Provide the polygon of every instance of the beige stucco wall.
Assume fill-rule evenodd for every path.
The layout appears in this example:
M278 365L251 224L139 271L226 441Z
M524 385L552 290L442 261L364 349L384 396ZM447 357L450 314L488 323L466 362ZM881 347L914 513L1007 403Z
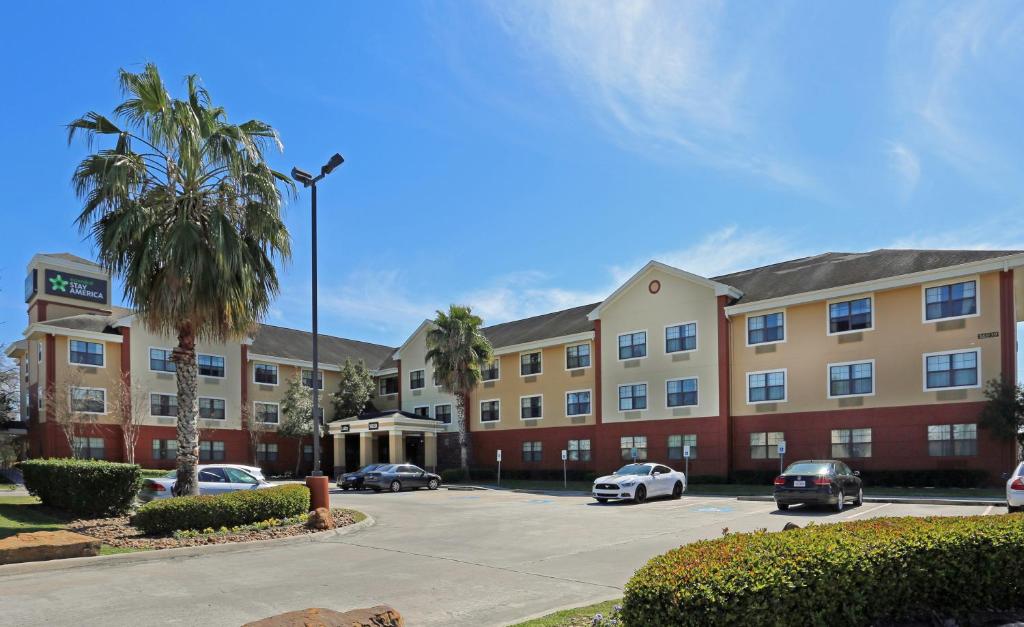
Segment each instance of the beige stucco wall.
M718 415L718 377L717 298L712 288L668 273L656 268L651 268L601 311L602 378L602 421L607 423L638 420L693 418ZM697 350L680 354L665 354L665 326L697 321ZM667 408L666 380L698 377L698 405L689 407ZM635 412L619 412L618 407L618 385L646 383L648 387L648 410ZM618 334L643 330L647 331L647 357L625 361L618 360ZM654 279L660 282L660 290L654 295L648 287Z
M874 359L875 365L875 394L842 403L847 407L905 406L941 402L979 401L984 399L981 388L960 390L953 393L924 391L923 354L942 351L981 348L980 384L997 376L1000 370L1000 338L979 339L978 334L1000 330L998 273L990 273L980 277L980 315L963 319L962 328L943 329L946 325L923 322L923 284L874 293L873 320L875 329L862 331L859 335L827 335L828 302L855 299L872 293L786 307L786 341L774 345L774 350L758 354L756 347L746 347L746 315L733 316L730 322L732 366L731 402L733 415L842 409L840 399L828 399L828 364ZM787 368L788 401L766 406L747 404L747 372ZM965 280L953 279L925 285L944 284Z
M403 346L400 353L401 363L401 411L413 412L416 407L426 405L430 407L430 417L435 415L435 406L439 404L452 404L452 423L445 428L449 430L457 430L457 408L453 396L442 391L440 387L433 385L433 368L426 360L426 338L428 327L423 325ZM412 390L410 386L410 373L419 369L425 369L425 387L418 390Z
M68 386L104 389L106 394L106 413L92 419L99 423L115 423L117 409L115 395L118 389L118 381L120 376L121 344L112 342L104 342L104 366L85 366L69 363L69 341L79 339L95 343L96 339L59 336L54 336L55 348L55 386L54 399L64 403L69 398ZM44 398L44 406L48 399Z

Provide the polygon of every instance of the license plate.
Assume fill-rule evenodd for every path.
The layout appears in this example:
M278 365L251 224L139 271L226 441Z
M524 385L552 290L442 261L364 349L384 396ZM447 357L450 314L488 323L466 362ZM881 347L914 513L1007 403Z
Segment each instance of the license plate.
M806 481L800 480L796 480L792 483L794 487L806 487Z

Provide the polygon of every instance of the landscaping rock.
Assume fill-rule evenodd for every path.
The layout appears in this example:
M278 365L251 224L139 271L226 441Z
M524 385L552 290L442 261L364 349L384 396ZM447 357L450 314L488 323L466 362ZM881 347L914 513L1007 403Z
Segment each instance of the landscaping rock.
M98 555L101 544L99 540L80 534L67 531L41 531L20 534L0 540L0 565L16 563Z
M321 530L335 529L336 525L331 512L326 508L321 507L311 512L307 522L307 526L312 529Z
M243 627L404 627L405 623L400 613L394 608L384 605L380 605L370 608L359 609L341 612L323 608L313 608L285 613L245 624Z

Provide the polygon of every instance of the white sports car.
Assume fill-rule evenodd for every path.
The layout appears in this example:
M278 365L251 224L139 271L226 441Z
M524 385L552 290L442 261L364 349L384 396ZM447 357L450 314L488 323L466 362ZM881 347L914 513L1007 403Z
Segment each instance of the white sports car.
M1024 463L1021 463L1007 480L1006 485L1006 490L1008 510L1011 513L1024 511Z
M622 467L611 475L600 477L594 481L593 496L599 503L604 503L611 499L627 499L642 504L649 497L662 496L681 497L686 488L686 478L684 473L676 471L664 465L653 463L632 463Z

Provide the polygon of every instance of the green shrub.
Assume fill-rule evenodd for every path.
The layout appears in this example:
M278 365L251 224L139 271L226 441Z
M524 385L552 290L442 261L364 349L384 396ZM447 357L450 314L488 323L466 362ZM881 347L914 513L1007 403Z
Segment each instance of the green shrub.
M449 483L457 483L463 481L464 475L461 469L445 469L440 472L442 483L448 484Z
M285 485L271 488L238 491L225 494L176 497L148 502L131 517L131 524L148 534L187 530L215 529L255 523L274 518L288 518L308 512L310 505L310 492L304 485Z
M716 540L693 543L654 558L634 574L625 589L623 616L626 625L865 625L881 619L896 621L938 616L962 617L976 611L1024 608L1024 582L1019 575L1024 558L1024 515L929 518L885 518L805 528L786 532L733 534Z
M139 465L92 460L58 459L37 459L21 462L19 466L23 474L26 487L30 494L38 497L45 505L81 515L103 515L123 513L129 509L141 485L142 480Z
M929 470L862 470L862 477L866 486L961 488L976 488L990 484L992 479L987 471L975 469L933 469Z
M140 472L143 479L150 478L161 478L166 476L170 471L170 469L142 469Z

